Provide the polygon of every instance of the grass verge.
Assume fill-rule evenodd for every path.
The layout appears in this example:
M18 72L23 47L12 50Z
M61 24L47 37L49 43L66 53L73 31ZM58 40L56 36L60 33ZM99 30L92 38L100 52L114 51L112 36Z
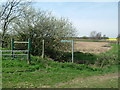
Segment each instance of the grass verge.
M46 58L44 59L41 58L36 56L31 56L31 65L29 65L28 66L27 61L23 60L15 59L17 60L3 60L2 63L3 69L2 67L3 78L2 76L3 84L3 88L50 88L55 86L56 84L63 83L67 82L76 78L83 78L91 76L97 76L107 74L114 73L118 72L118 66L116 65L112 65L107 67L101 68L91 66L83 64L78 64L67 62L63 63L55 61L50 60ZM87 80L83 82L88 82L89 86L88 84L87 87L91 87L96 88L101 87L105 88L109 86L109 85L112 87L117 87L117 80L115 79L108 79L106 80L100 81L100 84L99 83L98 84L99 80ZM76 83L71 86L73 86L81 88L85 87L86 86L79 84L81 83ZM69 85L64 85L66 86L61 86L64 87L72 87ZM115 83L113 86L110 84ZM104 83L103 87L102 84L102 83ZM114 52L115 48L113 51ZM114 45L113 47L115 47ZM108 81L110 80L110 82Z

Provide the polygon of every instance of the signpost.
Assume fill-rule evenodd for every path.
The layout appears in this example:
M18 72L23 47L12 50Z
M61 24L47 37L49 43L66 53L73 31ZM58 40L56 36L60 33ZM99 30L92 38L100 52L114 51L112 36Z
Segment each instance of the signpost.
M61 40L61 42L71 42L72 44L72 64L74 61L74 40Z
M72 40L72 62L73 64L74 56L74 40Z
M74 40L61 40L61 42L72 42Z

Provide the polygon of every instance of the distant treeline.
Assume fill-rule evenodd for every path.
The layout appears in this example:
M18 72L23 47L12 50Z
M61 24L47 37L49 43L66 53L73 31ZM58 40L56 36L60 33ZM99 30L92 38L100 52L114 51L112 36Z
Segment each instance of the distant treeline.
M92 37L88 37L85 36L81 37L63 37L60 39L93 39ZM98 40L103 39L109 39L109 37L102 37ZM97 39L97 38L93 38L95 39Z

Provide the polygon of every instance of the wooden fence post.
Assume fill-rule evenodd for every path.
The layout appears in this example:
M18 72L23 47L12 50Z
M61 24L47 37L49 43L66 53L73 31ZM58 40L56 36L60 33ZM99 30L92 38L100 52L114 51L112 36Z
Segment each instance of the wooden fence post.
M30 64L30 52L31 48L30 50L31 46L31 41L32 40L28 39L28 64Z
M42 58L44 58L44 40L42 40Z
M13 60L14 58L14 54L13 49L14 51L14 39L11 39L11 44L12 56Z

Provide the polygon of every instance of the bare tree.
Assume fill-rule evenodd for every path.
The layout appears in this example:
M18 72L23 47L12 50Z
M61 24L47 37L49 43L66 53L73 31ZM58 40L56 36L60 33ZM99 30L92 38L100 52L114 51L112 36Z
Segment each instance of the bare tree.
M9 0L7 2L2 4L0 7L1 7L0 12L0 20L1 28L0 26L2 33L1 37L3 41L5 37L5 33L6 34L8 30L8 27L12 21L13 20L18 16L17 10L18 12L18 7L20 4L21 0L11 0L13 1Z
M92 31L90 34L90 37L93 39L97 38L96 37L97 32L96 31Z
M101 32L98 32L96 35L96 39L101 39L102 35L101 36Z
M93 39L101 39L102 37L102 36L101 32L92 31L90 34L90 38Z

